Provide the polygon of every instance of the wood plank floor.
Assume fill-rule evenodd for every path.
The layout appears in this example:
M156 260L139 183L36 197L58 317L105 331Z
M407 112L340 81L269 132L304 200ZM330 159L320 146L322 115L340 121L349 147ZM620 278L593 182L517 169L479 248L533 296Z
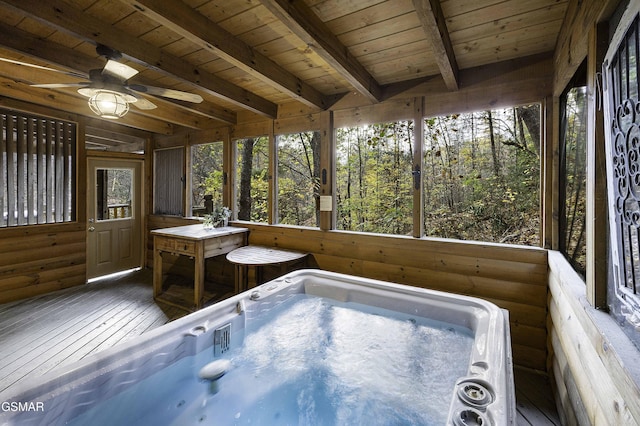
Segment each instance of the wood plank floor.
M151 270L142 270L115 278L93 282L89 284L6 304L0 304L0 393L7 391L10 395L12 388L29 376L42 374L50 370L73 362L99 351L136 336L186 314L184 310L168 305L155 303L152 296ZM515 374L518 420L516 425L523 426L560 425L548 378L544 375L516 367ZM227 293L221 292L219 297L225 297Z

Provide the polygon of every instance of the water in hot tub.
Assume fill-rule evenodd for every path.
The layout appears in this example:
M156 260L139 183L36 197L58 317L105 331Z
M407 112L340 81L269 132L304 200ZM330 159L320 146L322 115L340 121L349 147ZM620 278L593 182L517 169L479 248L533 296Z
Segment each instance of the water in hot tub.
M223 355L230 363L229 371L212 385L197 378L200 368L213 360L212 350L206 350L193 357L185 358L76 418L73 424L200 425L440 425L445 424L456 379L466 374L473 341L471 330L450 324L373 307L300 295L296 295L274 309L260 313L256 321L250 321L242 344Z

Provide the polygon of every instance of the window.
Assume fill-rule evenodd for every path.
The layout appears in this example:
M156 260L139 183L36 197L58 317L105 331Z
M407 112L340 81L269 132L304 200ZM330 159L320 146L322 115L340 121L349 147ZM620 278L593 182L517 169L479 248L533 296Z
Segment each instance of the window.
M560 250L565 256L576 271L584 277L586 268L586 234L586 156L587 122L587 107L586 88L583 84L566 91L561 98L560 150L560 165L559 194L561 206L560 221Z
M223 207L223 182L224 178L223 161L223 141L211 143L191 146L191 214L195 216L203 216L208 213L212 213L210 209L214 206Z
M319 213L320 137L320 132L304 132L278 136L278 222L284 224L319 227Z
M413 195L412 189L413 121L400 121L396 122L337 129L336 133L337 225L337 229L403 235L411 234L412 229L412 217Z
M69 122L20 114L0 109L1 142L0 147L0 211L2 215L0 227L8 227L25 225L76 221L76 184L75 180L76 168L76 125Z
M539 175L540 115L539 104L521 107L429 118L425 122L422 176L424 189L423 203L425 235L430 236L539 246Z
M236 155L237 160L236 169L237 174L236 179L235 212L237 219L258 222L268 222L269 218L269 139L266 135L260 137L239 139L235 141Z
M182 216L184 212L183 207L183 191L185 183L184 174L184 148L178 148L162 149L154 151L154 214L163 215L173 215Z
M132 205L132 200L134 188L134 169L118 169L114 168L104 169L96 169L96 190L97 194L96 201L96 221L127 218L131 218L133 214Z
M612 44L603 65L605 96L605 131L607 146L607 178L610 231L611 238L612 282L608 289L608 304L613 315L637 345L640 341L640 336L637 330L640 325L640 119L639 111L640 107L638 75L638 52L640 25L636 15L628 27L621 27L615 34L622 33L619 43Z

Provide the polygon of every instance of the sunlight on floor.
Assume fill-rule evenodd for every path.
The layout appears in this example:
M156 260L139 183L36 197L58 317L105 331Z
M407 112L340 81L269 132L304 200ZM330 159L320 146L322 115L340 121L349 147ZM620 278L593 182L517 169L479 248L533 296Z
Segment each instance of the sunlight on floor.
M140 269L142 268L138 267L136 268L135 268L110 274L97 277L89 279L87 282L90 283L103 280L111 279L115 279L129 274L135 272L142 270Z

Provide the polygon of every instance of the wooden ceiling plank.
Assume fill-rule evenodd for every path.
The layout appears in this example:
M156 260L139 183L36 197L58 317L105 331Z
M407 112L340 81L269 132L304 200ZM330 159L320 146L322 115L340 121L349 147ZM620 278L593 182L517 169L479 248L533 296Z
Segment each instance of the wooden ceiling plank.
M439 0L412 0L427 38L431 44L435 58L448 90L459 90L459 70L452 44L448 33L444 15L440 6Z
M342 35L372 26L384 25L391 20L399 19L404 21L413 20L415 13L415 9L411 1L395 1L390 3L386 2L379 3L338 17L328 22L321 14L319 17L326 22L328 27L336 36L342 40ZM388 31L385 35L387 35L392 31Z
M218 56L249 74L274 87L286 93L290 96L310 106L326 109L324 95L251 47L235 37L224 29L181 2L168 2L164 0L126 0L130 5L149 18Z
M303 1L275 0L262 0L263 5L282 21L299 37L322 58L333 67L359 92L372 101L379 102L382 98L382 88L370 73L365 69L339 40Z
M547 8L543 8L529 12L525 14L520 14L503 17L498 17L493 20L477 25L469 27L462 25L456 18L448 19L447 25L453 45L455 46L461 43L472 42L480 38L485 38L493 36L499 36L503 33L533 26L556 20L562 20L566 12L566 3L557 3ZM555 33L549 35L555 37Z
M390 2L387 0L369 0L347 1L343 0L339 2L327 1L321 0L323 1L312 0L314 1L307 1L308 5L320 19L326 22L338 19L346 15L351 15L356 13L365 9L370 9L381 3L385 4L391 3L394 5L401 2L394 0Z
M219 97L248 110L270 118L275 118L277 114L277 105L240 87L231 84L223 79L192 66L181 59L166 53L160 49L141 40L132 37L90 16L60 0L50 0L44 4L38 0L3 0L2 3L17 9L46 24L53 25L59 30L73 33L89 42L95 42L107 45L118 50L129 59L135 62L172 76L179 80L189 83L213 96Z

